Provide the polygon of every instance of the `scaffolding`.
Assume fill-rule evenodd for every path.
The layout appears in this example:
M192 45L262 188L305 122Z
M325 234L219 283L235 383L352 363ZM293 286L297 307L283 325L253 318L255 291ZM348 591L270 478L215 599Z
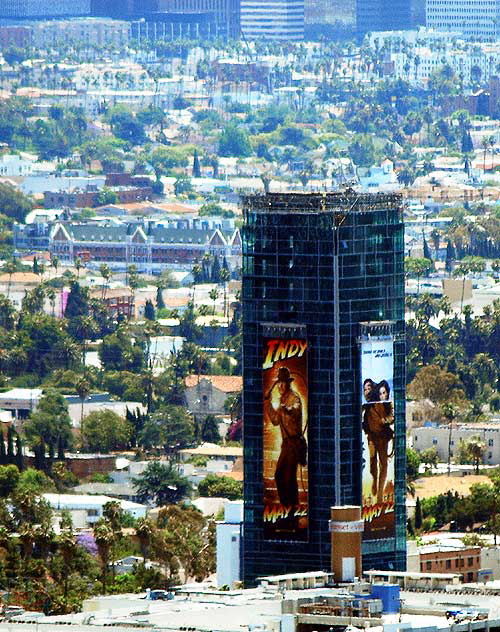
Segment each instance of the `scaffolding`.
M243 196L243 212L302 213L344 213L352 211L363 212L399 209L402 213L403 205L403 199L402 194L396 193L361 193L349 188L342 191L334 192L322 192L302 193L298 192L258 194Z

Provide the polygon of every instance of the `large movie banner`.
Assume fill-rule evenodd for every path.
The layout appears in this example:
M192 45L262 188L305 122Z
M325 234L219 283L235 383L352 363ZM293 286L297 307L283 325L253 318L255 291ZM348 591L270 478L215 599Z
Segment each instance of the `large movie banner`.
M362 515L365 524L364 539L368 540L395 537L394 491L394 414L393 395L394 349L393 339L374 338L361 342L361 413L363 462L362 477Z
M275 540L308 541L308 470L307 466L308 448L307 439L308 417L307 339L264 338L263 359L263 466L264 492L264 534L266 539Z

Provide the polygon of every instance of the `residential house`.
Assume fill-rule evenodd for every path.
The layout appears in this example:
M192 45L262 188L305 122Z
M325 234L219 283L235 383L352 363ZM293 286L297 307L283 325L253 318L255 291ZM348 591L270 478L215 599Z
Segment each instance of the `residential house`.
M68 510L72 518L74 527L78 529L92 527L99 519L103 517L103 510L105 503L117 500L109 496L98 495L43 493L43 499L56 511ZM141 518L146 516L147 512L147 507L141 504L124 500L118 500L121 507L124 512L129 514L134 518Z

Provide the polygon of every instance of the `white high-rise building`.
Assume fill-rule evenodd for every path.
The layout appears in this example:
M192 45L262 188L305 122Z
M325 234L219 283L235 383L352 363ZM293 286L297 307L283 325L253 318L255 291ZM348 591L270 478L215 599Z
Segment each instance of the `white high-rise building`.
M487 40L491 41L496 39L500 32L500 0L426 0L426 26L437 30L458 32L469 38Z
M241 30L246 39L266 39L295 41L304 39L304 0L241 0Z

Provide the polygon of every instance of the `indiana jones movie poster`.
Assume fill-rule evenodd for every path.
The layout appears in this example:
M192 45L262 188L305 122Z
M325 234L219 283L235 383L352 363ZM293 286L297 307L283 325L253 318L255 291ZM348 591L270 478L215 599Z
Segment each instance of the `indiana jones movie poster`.
M308 448L307 436L308 420L307 340L291 338L264 338L263 359L263 467L264 489L264 536L268 540L308 541L308 470L307 466Z
M385 338L373 338L361 343L361 417L363 458L362 481L362 516L365 524L363 539L370 540L395 537L394 490L394 400L393 396L394 348L393 340Z

